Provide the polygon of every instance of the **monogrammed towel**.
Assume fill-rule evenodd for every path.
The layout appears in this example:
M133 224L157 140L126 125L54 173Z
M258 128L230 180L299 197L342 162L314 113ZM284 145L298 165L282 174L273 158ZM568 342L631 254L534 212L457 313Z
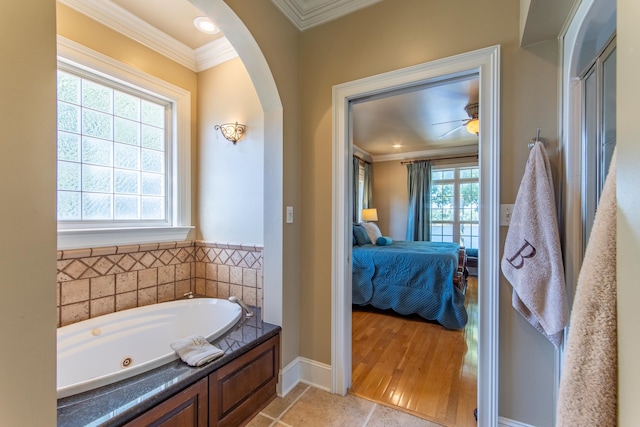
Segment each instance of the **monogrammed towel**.
M181 358L185 362L189 365L198 367L203 365L222 356L225 352L209 343L204 337L193 335L178 340L171 343L170 346Z
M568 307L561 249L560 245L553 185L549 162L544 146L538 141L531 150L515 202L507 235L501 265L502 272L513 288L512 305L525 319L557 347L561 344L563 331L568 319Z

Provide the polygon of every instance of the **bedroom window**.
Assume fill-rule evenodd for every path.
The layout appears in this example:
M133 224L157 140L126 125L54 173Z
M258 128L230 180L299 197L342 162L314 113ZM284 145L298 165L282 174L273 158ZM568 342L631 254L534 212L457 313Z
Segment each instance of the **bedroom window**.
M460 167L434 168L431 175L432 182L431 187L431 240L439 242L457 242L468 248L477 248L479 243L479 167L473 166L471 167Z

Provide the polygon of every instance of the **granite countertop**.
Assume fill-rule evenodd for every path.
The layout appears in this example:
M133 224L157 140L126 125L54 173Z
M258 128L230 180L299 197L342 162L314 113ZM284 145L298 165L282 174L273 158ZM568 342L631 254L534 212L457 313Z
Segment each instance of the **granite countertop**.
M205 377L223 365L243 354L279 333L281 327L260 321L260 309L252 307L256 316L249 318L244 317L228 332L211 343L225 351L225 356L205 366L197 368L188 366L180 359L136 376L96 389L57 400L57 421L59 427L94 426L117 426L129 421L181 390Z

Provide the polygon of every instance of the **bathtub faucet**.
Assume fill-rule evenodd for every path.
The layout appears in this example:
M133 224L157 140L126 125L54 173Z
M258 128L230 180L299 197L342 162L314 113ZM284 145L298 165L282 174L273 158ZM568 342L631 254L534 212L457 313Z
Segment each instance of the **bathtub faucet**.
M228 299L230 302L239 304L244 310L246 314L246 317L253 317L254 314L249 308L242 300L235 296L230 296Z

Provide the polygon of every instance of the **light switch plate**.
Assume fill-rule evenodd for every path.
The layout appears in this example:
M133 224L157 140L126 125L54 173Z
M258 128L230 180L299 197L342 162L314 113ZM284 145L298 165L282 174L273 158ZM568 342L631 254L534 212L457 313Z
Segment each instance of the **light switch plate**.
M287 206L286 209L286 223L293 223L293 207L291 206Z
M512 204L501 204L500 207L500 226L509 226L510 224L512 214L514 205Z

